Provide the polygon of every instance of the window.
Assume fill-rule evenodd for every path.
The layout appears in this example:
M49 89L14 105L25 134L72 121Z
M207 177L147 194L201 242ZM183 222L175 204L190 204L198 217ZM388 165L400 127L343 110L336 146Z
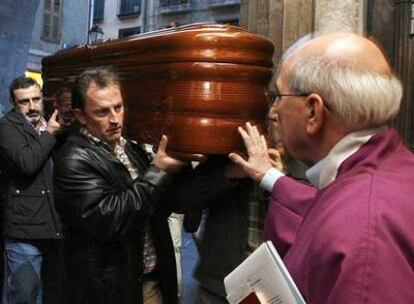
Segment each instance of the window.
M93 17L93 21L94 23L101 22L104 18L104 12L105 0L95 0L94 2Z
M189 0L160 0L160 6L163 7L179 5L184 5L189 3Z
M44 40L52 42L59 43L60 38L61 8L62 0L45 0L44 3L43 19L42 38Z
M118 16L135 16L139 15L140 11L140 8L141 0L120 0L119 12Z
M131 27L133 28L129 28L119 29L119 38L124 38L132 35L139 34L140 34L141 30L141 28L139 27Z
M230 25L239 26L239 19L231 19L227 20L216 20L216 22L222 24L226 24Z
M412 0L411 7L411 25L410 34L414 36L414 1Z

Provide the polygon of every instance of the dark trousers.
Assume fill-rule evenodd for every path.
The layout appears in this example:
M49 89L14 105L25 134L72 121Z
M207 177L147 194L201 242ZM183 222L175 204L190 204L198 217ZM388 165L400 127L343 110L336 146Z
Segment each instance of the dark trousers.
M224 298L217 294L213 293L206 289L201 286L199 286L199 290L198 288L195 298L195 302L193 303L202 304L228 304L228 301Z

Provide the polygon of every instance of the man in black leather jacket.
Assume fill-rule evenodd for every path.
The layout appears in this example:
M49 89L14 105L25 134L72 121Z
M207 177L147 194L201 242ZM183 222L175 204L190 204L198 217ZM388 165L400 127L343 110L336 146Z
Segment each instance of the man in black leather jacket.
M60 152L55 163L55 178L57 207L62 219L64 227L67 277L66 292L67 303L157 303L172 304L177 303L177 287L173 246L167 222L167 218L171 211L165 198L165 192L169 185L172 173L177 172L184 163L170 157L165 153L167 138L163 136L157 153L151 164L146 153L136 144L122 137L124 110L119 81L116 75L107 69L98 68L84 71L77 79L72 94L73 113L82 126L78 133L69 137Z

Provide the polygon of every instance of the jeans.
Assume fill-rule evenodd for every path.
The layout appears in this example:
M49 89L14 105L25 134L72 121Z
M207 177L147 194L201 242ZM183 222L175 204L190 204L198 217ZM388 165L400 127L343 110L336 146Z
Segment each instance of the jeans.
M4 243L5 261L5 276L3 290L3 296L2 303L4 304L31 303L42 304L42 288L41 275L42 255L38 248L29 243L25 243L8 239L5 239Z
M58 304L63 303L63 298L62 294L64 274L63 271L63 248L61 240L22 240L4 239L4 262L5 266L3 287L2 304L43 304Z

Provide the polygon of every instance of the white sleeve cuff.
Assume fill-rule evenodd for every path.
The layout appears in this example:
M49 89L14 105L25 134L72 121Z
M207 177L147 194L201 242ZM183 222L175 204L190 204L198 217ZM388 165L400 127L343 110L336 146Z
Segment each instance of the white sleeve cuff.
M284 176L286 175L279 170L274 168L270 168L265 174L260 183L260 187L269 192L272 192L273 187L279 178Z

